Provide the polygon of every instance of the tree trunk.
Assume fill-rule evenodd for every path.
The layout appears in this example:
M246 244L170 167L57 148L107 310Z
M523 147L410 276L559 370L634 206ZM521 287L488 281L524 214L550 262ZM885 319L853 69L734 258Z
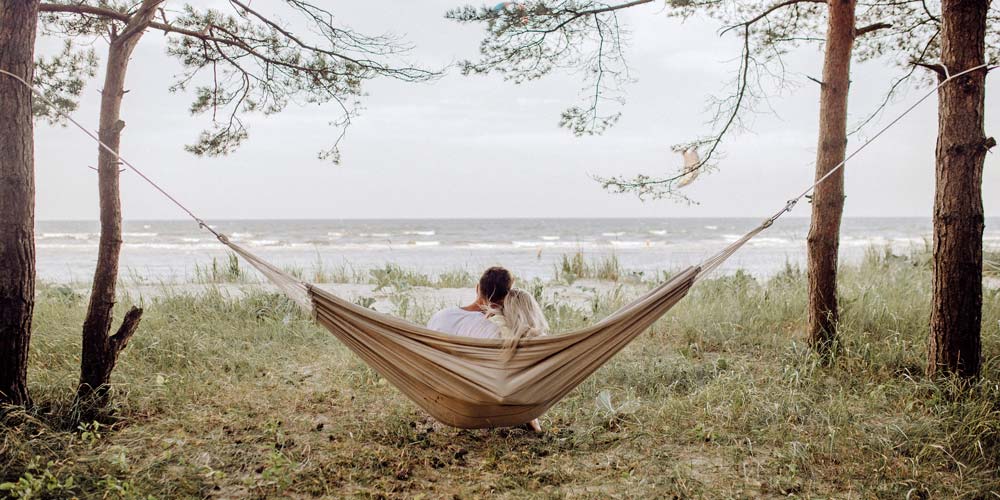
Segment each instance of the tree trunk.
M945 373L968 377L977 377L980 371L982 295L982 239L984 224L982 196L982 177L985 154L996 141L986 138L984 130L985 69L975 71L953 80L939 90L939 127L936 150L936 186L934 210L932 304L927 375ZM983 64L988 0L944 0L942 4L942 64L953 74Z
M808 253L809 325L809 342L822 354L827 354L835 339L838 320L837 289L837 271L840 227L844 203L844 182L843 169L839 169L815 188L812 200L811 223L807 241ZM851 55L855 36L855 0L828 0L828 23L821 90L819 131L815 178L819 180L844 160L847 146L846 127Z
M113 316L121 243L121 211L119 187L119 165L115 156L99 146L98 169L101 231L97 262L87 314L83 325L82 342L81 373L78 397L92 407L103 407L107 402L107 391L111 373L119 356L138 326L143 310L134 307L127 313L115 335L109 335ZM116 152L119 151L121 132L125 124L119 118L129 57L156 12L156 7L164 0L145 0L139 9L134 13L120 33L112 33L101 103L98 135L101 141Z
M30 339L35 288L33 121L31 91L15 79L6 75L0 75L0 178L0 403L28 406L30 402L26 381L27 362ZM33 77L35 37L39 2L35 0L0 0L0 68L31 82Z

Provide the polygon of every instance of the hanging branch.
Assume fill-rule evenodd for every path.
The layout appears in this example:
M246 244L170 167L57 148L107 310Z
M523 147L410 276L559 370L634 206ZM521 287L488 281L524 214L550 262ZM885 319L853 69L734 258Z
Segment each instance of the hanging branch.
M824 4L824 0L786 0L770 6L741 22L729 26L720 31L720 36L738 30L742 41L733 94L717 101L715 114L711 122L720 127L712 135L702 138L674 145L671 150L678 153L691 149L695 149L704 152L694 165L687 166L677 173L662 177L640 174L630 177L595 177L604 188L614 193L633 193L640 198L670 198L681 201L692 202L689 198L679 191L679 182L686 177L718 168L715 160L723 141L734 128L738 127L743 114L754 110L758 101L765 98L768 93L763 89L762 78L769 75L778 82L772 92L778 92L785 83L785 68L781 57L784 52L783 44L791 45L814 39L803 34L815 31L815 24L807 18L816 16L814 9L801 9L802 4ZM779 22L773 22L769 16L787 8ZM759 23L764 23L765 27L758 32L753 29ZM777 66L777 72L773 72L771 65Z
M565 109L558 123L578 136L600 134L616 123L622 114L618 111L604 111L604 107L620 108L624 103L623 87L632 81L624 54L626 31L619 21L617 11L649 3L654 0L638 0L609 6L592 0L562 0L564 1L506 2L493 7L461 7L445 13L447 18L465 24L484 23L488 34L480 44L480 59L476 61L461 61L460 66L464 75L496 73L517 84L543 77L556 69L572 70L582 75L585 86L580 90L585 103Z
M374 78L383 77L409 82L427 81L439 77L442 72L423 69L409 64L393 62L412 48L393 35L367 35L336 25L332 13L303 0L283 0L282 5L306 21L310 29L310 37L300 36L272 15L263 13L242 0L229 0L230 13L184 5L178 12L160 9L158 19L149 24L149 29L158 30L168 37L167 53L177 58L183 69L170 87L171 91L193 90L195 98L190 107L192 114L211 114L211 123L186 150L198 155L225 155L236 149L248 136L243 116L254 113L267 115L283 111L290 102L314 104L336 103L341 116L330 123L339 130L330 148L320 153L319 157L339 161L338 147L347 127L359 109L363 83ZM131 16L127 10L100 2L69 1L41 4L50 31L63 33L70 37L84 35L99 36L108 30L123 26Z

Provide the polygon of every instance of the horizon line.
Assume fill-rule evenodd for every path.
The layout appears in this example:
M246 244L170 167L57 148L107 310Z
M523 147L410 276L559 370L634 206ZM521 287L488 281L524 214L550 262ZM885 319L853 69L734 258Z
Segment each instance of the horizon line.
M352 217L304 218L283 217L273 218L245 218L241 217L229 218L216 218L204 219L205 222L220 221L230 222L235 221L287 221L407 221L506 220L656 220L672 219L677 220L718 219L759 219L764 220L768 216L728 215L717 216L648 216L580 217L549 216L527 217ZM932 219L932 215L845 215L842 219ZM189 221L194 224L198 223L188 218L123 218L121 222L182 222ZM39 218L34 222L99 222L98 218L75 219L71 218ZM782 219L807 219L811 216L807 214L803 215L789 214ZM984 215L985 218L1000 218L1000 215Z

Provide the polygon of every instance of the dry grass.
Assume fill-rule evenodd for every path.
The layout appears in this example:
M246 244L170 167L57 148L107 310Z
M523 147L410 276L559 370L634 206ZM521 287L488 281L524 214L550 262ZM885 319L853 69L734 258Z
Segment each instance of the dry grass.
M970 388L922 379L929 297L929 272L924 259L872 253L863 264L842 270L842 345L831 366L822 365L803 344L804 275L792 267L765 283L742 273L701 283L682 304L544 416L545 434L535 435L519 429L463 431L437 425L280 296L260 292L235 300L218 294L170 295L146 304L147 316L115 375L117 408L105 424L73 424L70 402L78 364L78 333L86 302L63 287L44 287L40 293L31 363L31 389L38 405L32 412L7 411L0 436L0 482L9 481L7 495L30 493L31 498L244 498L342 496L375 497L690 497L987 498L1000 491L1000 332L1000 292L984 293L984 379ZM569 329L606 313L628 298L613 292L594 296L590 307L575 309L548 303L545 309L559 329Z

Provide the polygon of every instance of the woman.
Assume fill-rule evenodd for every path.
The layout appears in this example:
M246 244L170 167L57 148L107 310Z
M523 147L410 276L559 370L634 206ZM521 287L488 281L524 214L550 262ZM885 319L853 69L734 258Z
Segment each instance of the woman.
M518 344L521 339L543 336L547 334L549 326L541 308L531 293L519 289L511 289L507 294L500 308L491 308L488 313L489 320L495 324L500 329L500 336L503 341L503 351L502 360L509 361L513 356ZM529 424L535 432L542 432L538 419L534 419Z

